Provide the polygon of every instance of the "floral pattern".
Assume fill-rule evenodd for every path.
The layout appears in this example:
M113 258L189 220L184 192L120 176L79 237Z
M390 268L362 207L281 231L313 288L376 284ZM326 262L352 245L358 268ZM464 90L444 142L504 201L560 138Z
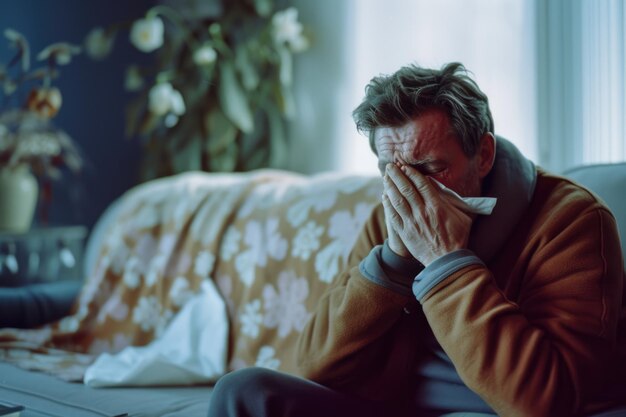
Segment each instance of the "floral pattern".
M303 303L307 298L309 291L308 282L306 278L298 278L293 271L279 273L277 292L271 284L266 285L263 290L263 294L265 313L263 323L267 328L278 328L278 336L282 338L286 337L293 329L299 332L303 329L309 315Z
M244 311L241 317L241 323L242 325L241 330L242 334L252 338L258 337L260 327L263 323L263 317L260 312L261 306L260 300L256 299L244 306Z
M146 344L158 337L177 312L198 292L203 281L214 279L227 305L231 328L229 366L233 369L253 365L296 373L295 352L296 341L324 291L342 269L363 224L380 198L382 190L380 178L338 174L307 177L280 171L260 171L240 174L190 173L148 182L128 192L121 200L117 217L102 238L102 247L93 271L86 280L73 314L52 325L35 330L0 329L0 358L31 369L45 370L64 378L82 378L81 372L100 352L117 352L126 346ZM24 350L25 340L31 348Z
M255 362L255 366L267 368L275 370L279 368L281 361L275 357L276 353L275 349L270 346L263 346L259 351L258 356Z
M310 221L301 228L297 233L293 241L293 245L291 255L295 257L299 257L303 260L308 260L312 253L318 249L320 245L320 237L324 230L324 226L318 226L314 221Z

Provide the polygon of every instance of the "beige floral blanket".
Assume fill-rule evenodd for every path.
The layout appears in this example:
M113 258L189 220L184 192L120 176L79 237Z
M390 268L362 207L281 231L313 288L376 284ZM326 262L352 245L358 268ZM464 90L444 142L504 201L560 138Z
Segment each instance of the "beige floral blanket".
M379 200L382 189L378 177L337 174L323 174L311 177L282 171L264 170L249 173L227 174L187 173L140 185L123 196L115 219L105 233L95 270L88 276L71 315L56 323L33 330L0 329L0 358L28 369L48 372L69 380L82 380L85 369L101 352L117 352L128 346L142 346L157 338L181 308L199 289L203 280L213 280L227 304L230 323L229 370L255 365L295 373L295 342L318 299L342 268L361 227Z

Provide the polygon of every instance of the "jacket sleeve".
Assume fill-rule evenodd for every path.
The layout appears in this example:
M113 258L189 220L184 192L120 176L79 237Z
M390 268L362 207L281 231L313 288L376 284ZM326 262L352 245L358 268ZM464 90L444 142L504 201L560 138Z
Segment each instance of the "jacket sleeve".
M526 266L518 303L511 302L499 288L493 275L483 264L471 264L453 273L424 295L420 301L429 324L442 347L452 360L460 376L467 386L478 394L501 416L576 416L581 414L588 400L598 394L613 364L616 332L623 281L623 264L615 220L607 210L597 208L578 215L564 227L545 234L526 250L533 251Z
M412 354L408 338L414 337L415 331L410 331L412 316L405 314L406 306L420 306L411 294L404 295L373 282L362 275L358 265L369 254L373 247L384 240L386 232L380 225L380 210L374 212L361 234L348 260L348 268L336 278L331 286L318 302L316 309L299 338L297 351L300 373L305 377L332 388L377 400L385 400L406 395L408 387L402 383L404 374L407 378L410 372L409 362ZM392 333L396 334L405 339L400 342Z

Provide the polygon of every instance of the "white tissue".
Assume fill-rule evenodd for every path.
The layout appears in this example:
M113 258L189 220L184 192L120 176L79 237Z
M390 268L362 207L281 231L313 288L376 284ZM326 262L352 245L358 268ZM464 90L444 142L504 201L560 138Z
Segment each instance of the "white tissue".
M226 372L226 360L228 349L228 318L225 304L212 282L206 281L202 283L201 292L189 300L169 325L162 336L146 346L138 347L128 347L116 354L102 354L87 370L84 377L84 384L93 387L181 385L214 382Z
M430 179L440 188L443 193L447 195L450 202L463 211L483 215L490 215L495 207L498 198L486 197L462 197L436 180L431 177Z

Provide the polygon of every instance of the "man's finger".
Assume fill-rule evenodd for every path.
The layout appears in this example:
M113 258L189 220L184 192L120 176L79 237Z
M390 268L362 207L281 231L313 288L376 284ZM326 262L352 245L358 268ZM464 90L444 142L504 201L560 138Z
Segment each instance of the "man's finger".
M401 193L397 186L387 173L383 178L384 192L388 198L390 204L398 214L400 216L408 218L412 217L412 206L411 202L407 200L406 196Z
M417 170L411 166L403 165L401 168L401 170L417 191L417 192L423 200L430 200L436 196L438 196L439 192L428 178L422 174Z
M408 203L413 213L421 210L424 205L424 198L418 191L413 183L401 169L394 165L392 165L387 167L387 174L392 181L399 193L403 196Z
M393 227L394 229L398 228L402 228L403 224L402 217L398 213L391 203L389 198L386 193L383 193L382 200L383 206L384 208L386 221L388 222L387 227ZM389 230L388 233L392 233Z

